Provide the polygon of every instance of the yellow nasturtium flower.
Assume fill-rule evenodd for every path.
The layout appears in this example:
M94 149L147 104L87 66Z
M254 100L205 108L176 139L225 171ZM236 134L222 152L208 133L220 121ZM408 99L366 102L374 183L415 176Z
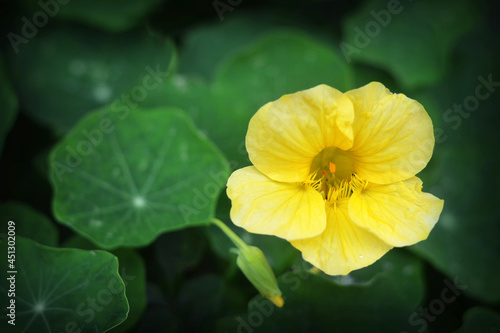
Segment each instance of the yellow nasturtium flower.
M443 207L443 201L430 194L422 192L422 181L414 176L425 167L431 157L434 145L432 122L422 105L402 94L393 94L380 83L373 82L365 86L344 93L325 85L285 96L260 108L250 121L246 139L246 147L253 165L235 171L228 180L227 193L232 202L231 217L234 223L250 232L277 236L285 239L302 252L304 259L330 275L347 274L351 271L372 264L392 248L410 245L426 239L438 219Z

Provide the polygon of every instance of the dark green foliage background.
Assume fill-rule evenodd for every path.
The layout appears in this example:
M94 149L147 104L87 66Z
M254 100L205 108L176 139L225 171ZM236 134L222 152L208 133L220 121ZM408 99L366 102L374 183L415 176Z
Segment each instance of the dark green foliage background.
M56 282L39 280L53 272L73 272L64 279L62 303L69 310L85 301L85 293L97 294L107 288L109 279L122 279L128 306L122 292L115 295L90 323L81 322L82 332L192 332L500 332L500 155L500 43L499 8L494 1L370 0L361 1L295 0L227 0L213 1L131 0L72 0L49 8L46 22L31 30L24 26L43 10L38 0L3 1L0 10L2 38L0 60L0 192L1 302L7 302L5 281L7 221L15 220L19 238L17 262L22 263L31 276L18 275L18 296L30 299L29 285L58 289ZM424 190L446 200L441 218L427 240L408 248L393 250L373 265L341 278L310 274L298 251L282 240L273 237L250 234L233 226L229 219L230 203L223 190L230 170L250 165L243 143L249 119L264 104L286 94L325 83L344 92L372 81L383 82L392 92L403 93L423 104L434 122L436 142L433 159L420 175L424 182ZM237 268L229 240L208 222L214 215L225 222L246 242L259 247L266 255L278 279L286 302L282 309L274 308L254 289ZM66 146L76 147L85 137L81 130L100 128L100 119L108 115L116 129L104 134L91 153L58 183L54 161L65 163ZM46 308L46 317L58 326L45 325L40 315L28 332L64 331L64 314ZM2 311L0 331L22 332L30 317L18 313L16 327L9 326ZM12 34L24 39L13 47ZM156 203L145 195L160 193ZM86 281L93 281L92 288L81 290ZM214 194L200 194L212 185ZM169 208L184 205L180 213ZM25 303L18 310L32 311ZM72 311L71 320L82 319ZM128 315L126 321L110 328Z

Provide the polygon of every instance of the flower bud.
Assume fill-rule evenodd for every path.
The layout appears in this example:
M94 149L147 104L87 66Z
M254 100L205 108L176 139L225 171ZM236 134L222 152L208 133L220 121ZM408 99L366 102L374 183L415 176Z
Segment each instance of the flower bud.
M239 253L237 259L237 264L238 266L247 278L262 295L267 298L278 307L282 307L284 303L283 299L281 296L281 291L278 286L276 278L263 253L259 248L252 246L246 246L239 248Z

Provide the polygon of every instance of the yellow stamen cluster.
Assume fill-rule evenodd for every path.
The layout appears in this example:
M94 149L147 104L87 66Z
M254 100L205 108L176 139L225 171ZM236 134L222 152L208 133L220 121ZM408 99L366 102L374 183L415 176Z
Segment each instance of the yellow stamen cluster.
M322 187L323 178L319 177L318 176L319 169L318 171L313 172L309 175L307 180L304 181L304 185L306 185L318 191L320 191L321 185Z
M356 173L352 173L349 179L344 179L340 180L333 175L328 174L323 171L321 173L317 170L309 175L308 179L303 184L311 187L321 193L326 202L330 204L335 204L341 199L350 197L355 190L363 190L367 187L368 182L358 177ZM330 162L329 168L331 173L334 174L335 168L334 164Z

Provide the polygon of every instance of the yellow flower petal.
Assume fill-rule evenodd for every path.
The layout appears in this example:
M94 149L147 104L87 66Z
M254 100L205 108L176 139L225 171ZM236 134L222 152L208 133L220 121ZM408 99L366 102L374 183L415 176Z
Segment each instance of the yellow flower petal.
M349 201L349 216L358 226L366 228L388 244L399 247L414 244L427 238L438 219L443 207L443 201L428 193L421 192L422 182L418 177L413 177L405 181L387 185L380 185L370 184L365 190L358 190L353 193Z
M250 121L246 139L246 146L250 159L257 169L274 180L288 182L300 182L305 180L310 173L311 164L314 157L324 149L333 146L345 150L351 148L353 139L352 126L354 115L351 101L339 91L325 85L320 85L311 89L284 96L276 101L267 104L260 108Z
M345 95L349 97L354 105L355 119L353 126L354 140L351 152L354 157L354 167L360 178L379 184L387 184L407 179L414 176L426 166L431 157L434 145L433 129L431 120L422 105L402 94L393 94L381 84L376 81L357 89L349 91Z
M298 183L283 183L272 180L260 172L254 167L247 167L236 171L230 176L227 186L227 193L232 202L232 207L230 213L233 223L253 233L273 235L289 240L311 237L318 235L324 230L326 223L326 213L324 207L324 201L320 193L308 186Z
M323 233L318 236L312 238L292 241L292 245L301 251L304 259L322 270L326 273L332 275L345 275L354 270L370 265L381 257L393 247L384 242L368 231L359 227L351 221L348 212L348 199L346 198L337 203L336 209L331 205L326 205L327 217L327 225Z

